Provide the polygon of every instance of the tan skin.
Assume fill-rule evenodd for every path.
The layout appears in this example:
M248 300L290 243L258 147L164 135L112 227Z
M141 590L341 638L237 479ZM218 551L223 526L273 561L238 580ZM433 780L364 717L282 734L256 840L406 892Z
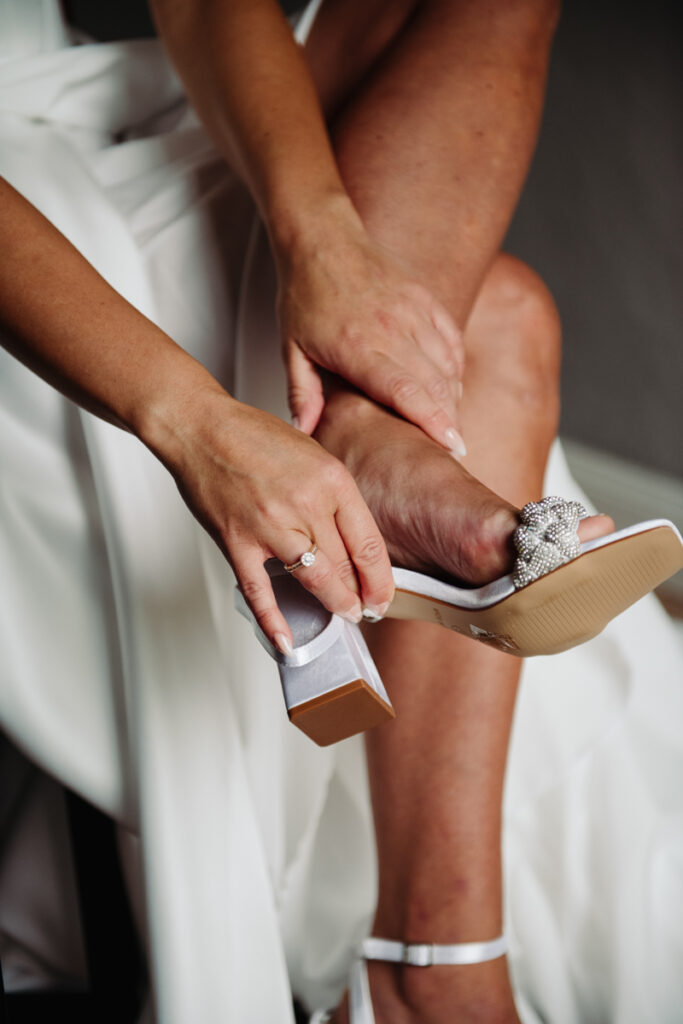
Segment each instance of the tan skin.
M551 4L509 4L482 15L481 4L448 2L419 4L410 23L397 18L392 40L384 22L373 53L353 32L393 5L327 1L309 39L309 59L322 96L337 114L333 124L335 151L345 184L370 234L393 251L419 280L427 281L464 332L465 362L460 421L470 454L457 465L411 426L355 394L338 390L327 405L316 436L350 468L385 536L393 560L482 582L508 569L514 507L540 495L549 446L556 433L559 325L551 298L533 272L497 252L527 169L536 133L556 12ZM380 896L371 933L404 940L450 942L492 939L502 928L500 813L507 748L520 666L516 660L425 624L389 622L372 631L372 648L397 710L397 721L366 735L378 850ZM369 968L376 1020L403 1024L518 1020L504 958L480 966L423 969L373 963ZM581 524L583 540L614 528L608 517L596 517ZM340 105L339 91L351 78L354 99ZM349 67L348 54L361 53L366 67ZM344 1000L334 1019L344 1024L348 1011Z
M557 323L541 287L495 257L528 164L538 121L555 9L542 3L384 2L326 0L307 48L310 71L273 0L155 0L159 27L197 108L225 157L247 181L268 229L281 283L279 307L293 412L348 468L301 433L231 399L201 367L119 298L41 217L6 187L0 207L11 258L0 262L0 308L16 339L17 354L82 405L137 434L173 472L186 500L229 557L267 634L284 644L289 632L273 601L261 564L270 553L291 561L314 535L324 551L323 576L302 569L299 578L331 608L357 617L357 588L365 605L381 608L392 595L383 535L395 559L483 583L508 568L515 506L539 494L548 445L554 434ZM380 895L374 932L391 938L448 942L492 938L501 930L500 799L519 663L474 643L419 624L386 623L374 630L376 653L400 717L367 738L380 864ZM377 1022L516 1021L504 959L483 966L423 970L371 965ZM317 365L334 370L394 413L342 387L324 405ZM36 299L27 268L41 259L42 295ZM534 302L504 300L512 279ZM470 453L461 465L447 452L458 448L461 428ZM317 96L335 117L331 147ZM610 528L598 518L583 524L583 536ZM301 495L300 480L316 481L310 495Z

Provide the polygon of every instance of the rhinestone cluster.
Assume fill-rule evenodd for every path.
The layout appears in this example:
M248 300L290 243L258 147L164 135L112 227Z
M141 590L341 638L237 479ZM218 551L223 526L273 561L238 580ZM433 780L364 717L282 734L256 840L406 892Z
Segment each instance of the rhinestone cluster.
M518 555L513 575L514 584L517 589L523 587L577 556L580 552L580 544L577 533L578 521L589 514L581 503L554 496L550 496L524 506L520 514L520 525L515 531L513 539Z

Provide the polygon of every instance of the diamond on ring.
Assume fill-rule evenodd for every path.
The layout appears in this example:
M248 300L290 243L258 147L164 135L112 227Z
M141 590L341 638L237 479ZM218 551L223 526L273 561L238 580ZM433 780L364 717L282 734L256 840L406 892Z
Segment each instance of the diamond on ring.
M290 564L284 564L285 570L290 573L302 567L311 567L316 562L316 554L318 547L316 543L313 543L312 547L307 551L302 554L298 560Z

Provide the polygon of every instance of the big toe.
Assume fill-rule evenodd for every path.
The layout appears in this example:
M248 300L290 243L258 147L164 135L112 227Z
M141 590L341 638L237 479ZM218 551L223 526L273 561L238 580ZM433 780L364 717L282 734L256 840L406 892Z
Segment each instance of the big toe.
M578 534L579 538L582 543L607 535L615 530L615 525L613 520L608 515L598 514L581 520L578 527Z

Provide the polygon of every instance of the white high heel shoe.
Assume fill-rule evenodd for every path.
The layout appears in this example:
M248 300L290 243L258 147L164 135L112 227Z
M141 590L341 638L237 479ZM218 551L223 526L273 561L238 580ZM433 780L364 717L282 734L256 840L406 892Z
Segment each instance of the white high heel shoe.
M512 655L523 657L560 653L586 641L600 633L610 621L683 567L683 538L669 520L650 520L580 544L576 530L580 520L589 515L580 503L550 496L521 509L521 523L513 537L518 556L514 572L479 588L459 587L410 570L394 569L396 594L387 614L387 618L416 619L437 623Z
M264 648L277 663L288 716L295 725L319 745L326 746L394 718L393 708L359 627L326 610L278 561L273 559L266 564L278 605L292 631L294 651L285 655L274 646L260 628L238 588L235 592L235 603L238 611L250 621L257 637Z
M357 959L352 966L349 985L349 1024L376 1024L370 991L366 962L372 959L421 967L436 965L464 965L482 963L505 955L507 948L506 936L502 935L491 941L463 943L450 945L428 944L406 944L401 942L372 937L366 939L362 944ZM317 1011L310 1017L309 1024L325 1024L331 1020L332 1011Z
M523 508L514 540L519 555L514 572L482 587L460 587L408 569L393 569L396 592L386 618L418 619L439 624L517 657L557 654L596 636L617 615L683 567L683 539L674 525L666 520L651 520L580 544L577 533L578 522L589 514L578 502L550 496ZM267 565L280 607L293 632L296 646L293 655L279 653L260 630L238 590L236 606L253 624L260 642L278 664L290 720L320 745L326 745L385 722L395 714L359 629L330 613L274 559Z

